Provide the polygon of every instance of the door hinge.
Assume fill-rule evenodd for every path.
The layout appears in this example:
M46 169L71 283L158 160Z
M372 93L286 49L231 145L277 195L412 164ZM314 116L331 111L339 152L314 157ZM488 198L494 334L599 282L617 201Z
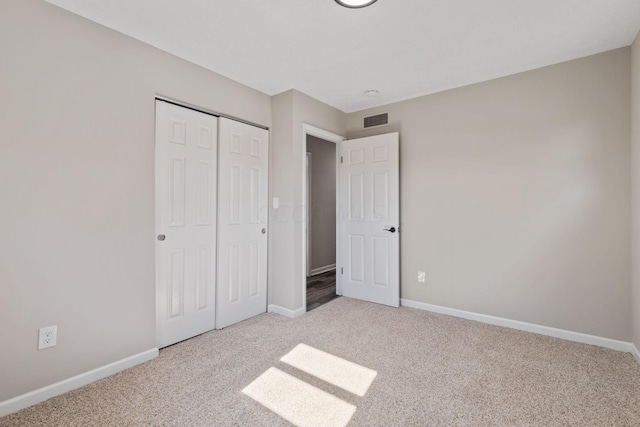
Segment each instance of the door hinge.
M343 156L341 156L340 159L340 163L343 163Z
M341 276L343 273L343 268L341 268Z

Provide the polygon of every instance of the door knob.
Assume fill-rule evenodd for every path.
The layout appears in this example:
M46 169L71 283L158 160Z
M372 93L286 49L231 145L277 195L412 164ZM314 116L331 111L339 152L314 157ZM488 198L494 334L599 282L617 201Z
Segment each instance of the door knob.
M266 234L266 228L262 228L261 232L262 234Z
M385 228L384 231L388 231L392 233L395 233L396 232L396 228L395 227L391 227L389 228Z
M158 240L160 241L164 241L166 238L167 237L163 234L159 234L157 237Z

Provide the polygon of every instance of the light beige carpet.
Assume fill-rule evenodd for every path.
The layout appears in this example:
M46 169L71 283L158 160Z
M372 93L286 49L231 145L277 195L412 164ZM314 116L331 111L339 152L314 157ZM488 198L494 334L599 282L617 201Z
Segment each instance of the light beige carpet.
M630 354L406 308L395 309L344 298L339 298L295 320L272 314L262 315L219 331L210 332L161 351L159 358L82 388L0 419L0 426L254 426L291 425L287 421L250 397L246 392L278 400L279 394L270 395L264 384L274 372L280 385L294 383L306 389L322 389L322 401L331 401L330 395L355 408L349 426L640 426L640 367ZM363 397L345 390L280 360L301 344L377 372ZM285 359L298 367L306 363L297 350ZM330 357L319 353L319 361Z

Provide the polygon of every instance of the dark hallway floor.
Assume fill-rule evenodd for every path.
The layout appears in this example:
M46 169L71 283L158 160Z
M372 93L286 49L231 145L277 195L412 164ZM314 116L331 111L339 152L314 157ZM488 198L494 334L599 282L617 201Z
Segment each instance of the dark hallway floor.
M307 311L312 310L332 300L337 297L336 292L336 271L332 270L318 275L307 277Z

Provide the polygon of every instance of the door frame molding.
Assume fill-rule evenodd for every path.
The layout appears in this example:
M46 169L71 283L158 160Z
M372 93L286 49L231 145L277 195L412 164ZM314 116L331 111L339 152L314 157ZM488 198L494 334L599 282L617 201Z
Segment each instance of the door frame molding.
M336 144L336 295L342 295L342 282L337 270L341 268L341 255L340 251L341 243L341 223L340 218L341 208L340 204L341 196L340 188L341 176L340 159L342 148L342 142L346 140L346 137L325 130L314 126L307 123L303 123L302 130L302 155L300 159L302 167L302 178L306 185L302 185L302 195L301 199L303 212L307 213L309 208L307 201L307 144L307 136L311 135L332 143ZM300 242L300 247L305 254L302 258L302 275L301 280L302 302L302 313L306 313L307 300L306 296L307 272L307 252L308 214L302 214L302 238Z

